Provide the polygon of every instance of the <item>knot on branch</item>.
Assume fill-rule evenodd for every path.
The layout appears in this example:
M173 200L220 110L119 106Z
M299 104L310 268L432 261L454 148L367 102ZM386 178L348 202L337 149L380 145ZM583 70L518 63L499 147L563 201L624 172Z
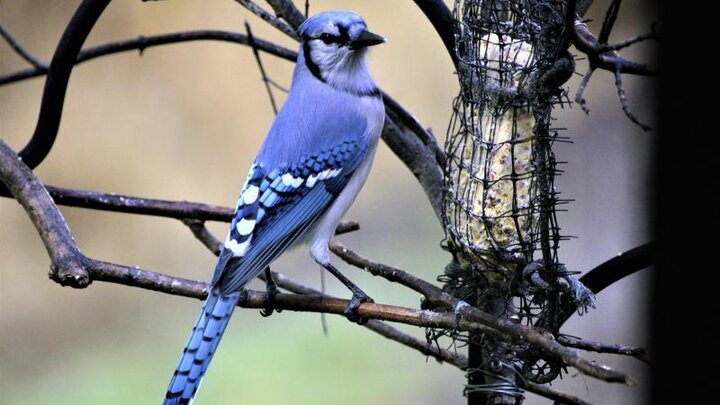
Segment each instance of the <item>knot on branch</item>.
M85 262L84 257L79 258L75 256L63 258L56 258L50 266L49 278L54 281L63 286L68 286L74 288L85 288L90 285L92 281Z

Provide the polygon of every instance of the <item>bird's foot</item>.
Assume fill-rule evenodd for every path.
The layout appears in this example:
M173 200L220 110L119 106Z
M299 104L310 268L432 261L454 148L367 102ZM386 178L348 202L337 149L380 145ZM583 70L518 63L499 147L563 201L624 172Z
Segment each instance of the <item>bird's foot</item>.
M360 325L367 323L368 319L363 317L358 314L358 309L362 303L374 303L374 300L371 298L361 290L358 289L357 291L353 291L353 296L346 308L345 307L344 313L348 320L352 322L356 323Z
M275 310L274 305L274 300L275 296L279 293L277 285L273 279L268 267L265 273L266 273L266 292L263 301L264 308L260 310L261 316L266 317L271 316L276 310L279 314L282 311L279 309Z

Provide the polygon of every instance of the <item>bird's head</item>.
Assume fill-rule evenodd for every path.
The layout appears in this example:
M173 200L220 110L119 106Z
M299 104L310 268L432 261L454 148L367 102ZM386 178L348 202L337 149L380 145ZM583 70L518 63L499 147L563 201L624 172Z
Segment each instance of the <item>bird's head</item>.
M331 83L339 80L348 79L355 73L364 73L365 68L364 59L367 48L385 42L384 38L367 30L364 20L356 13L349 11L330 11L319 13L305 20L299 28L303 56L310 71L319 79Z

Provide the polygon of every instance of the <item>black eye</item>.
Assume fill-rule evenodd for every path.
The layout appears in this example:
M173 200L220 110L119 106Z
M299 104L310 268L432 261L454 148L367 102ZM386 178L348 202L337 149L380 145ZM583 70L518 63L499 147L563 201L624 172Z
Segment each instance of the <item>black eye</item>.
M337 42L337 38L332 35L327 33L324 33L320 35L319 38L321 40L326 44L331 44L329 43Z

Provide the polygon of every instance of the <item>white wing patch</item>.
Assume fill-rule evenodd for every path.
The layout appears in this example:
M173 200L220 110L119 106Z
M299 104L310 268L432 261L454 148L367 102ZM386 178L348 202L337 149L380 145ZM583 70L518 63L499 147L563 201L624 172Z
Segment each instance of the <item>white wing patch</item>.
M256 219L249 220L245 218L243 218L238 222L236 226L237 230L240 235L245 236L251 234L254 228L256 223Z
M258 187L254 185L250 185L243 193L243 198L245 205L251 205L257 200L259 192L259 188Z
M315 184L318 179L318 175L311 175L307 178L306 182L306 186L309 188L312 188Z
M238 243L235 239L228 239L223 246L233 252L233 257L240 257L244 256L250 245L251 239L252 239L252 235L242 243Z

